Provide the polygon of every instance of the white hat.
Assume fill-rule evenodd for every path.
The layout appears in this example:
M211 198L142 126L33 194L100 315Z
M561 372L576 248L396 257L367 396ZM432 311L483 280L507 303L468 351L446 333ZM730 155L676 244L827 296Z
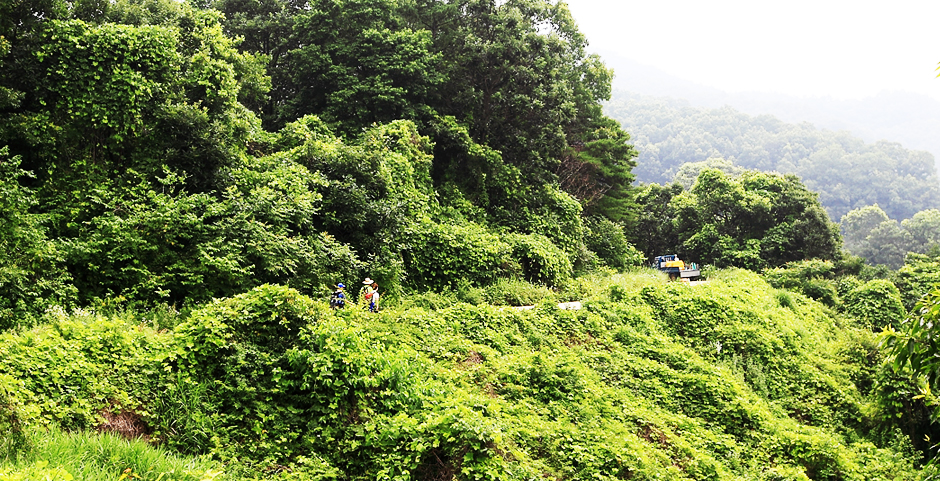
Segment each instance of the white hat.
M362 283L365 284L372 284L373 282L373 280L372 279L367 277Z

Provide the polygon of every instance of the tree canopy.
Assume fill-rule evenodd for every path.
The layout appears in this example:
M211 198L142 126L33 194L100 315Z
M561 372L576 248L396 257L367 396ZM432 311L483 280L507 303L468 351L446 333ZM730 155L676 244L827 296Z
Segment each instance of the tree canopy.
M694 108L680 101L634 96L618 91L615 98L605 106L605 111L631 133L638 152L636 174L639 181L663 183L674 181L689 183L689 176L682 171L684 164L705 162L712 158L723 158L737 168L797 175L810 190L817 192L821 203L832 220L836 221L851 210L877 204L891 217L897 219L909 218L917 212L940 207L940 181L933 156L928 152L907 150L899 144L885 141L868 144L844 131L818 130L810 124L788 124L769 115L749 116L728 107L720 109Z
M716 169L703 169L687 192L678 183L667 187L651 184L641 187L636 199L643 212L631 240L649 256L667 253L678 253L684 260L723 266L743 267L756 270L783 265L788 262L807 259L836 259L840 257L841 241L837 226L828 219L815 194L807 189L795 176L746 171L738 177L732 177Z
M50 286L61 286L62 302L84 305L116 298L145 303L186 303L235 294L268 281L313 292L339 280L370 274L393 293L405 287L442 287L461 278L482 285L501 277L522 277L553 285L569 279L572 269L604 264L623 267L639 258L633 247L620 244L632 215L633 150L626 131L604 115L599 102L609 97L611 72L585 50L586 43L565 4L542 0L429 2L390 0L226 1L183 3L167 0L71 1L5 3L0 30L0 146L17 167L4 174L15 232L8 239L30 252L45 252L46 268L24 268L22 255L7 258L16 308L41 309L27 292L28 280L48 272ZM459 262L449 276L420 275L438 241L474 232L450 257L470 259L489 251L483 263ZM503 236L495 246L484 245L492 236Z

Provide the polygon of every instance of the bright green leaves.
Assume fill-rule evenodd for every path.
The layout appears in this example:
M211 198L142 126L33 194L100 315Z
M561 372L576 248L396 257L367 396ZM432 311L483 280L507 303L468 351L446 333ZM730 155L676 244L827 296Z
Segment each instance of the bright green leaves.
M502 263L507 260L509 246L497 235L476 224L458 225L440 224L427 220L414 223L405 230L403 257L412 283L433 288L443 288L457 285L458 281L463 280L478 285L487 284L496 280L500 273Z
M63 269L63 253L59 246L48 238L43 222L45 216L31 212L37 203L34 192L20 185L21 179L32 177L30 174L19 169L20 161L18 157L8 158L6 146L0 149L0 320L0 331L18 325L28 325L35 321L48 306L56 304L70 304L74 299L75 293L69 274Z
M877 279L868 282L850 291L843 298L846 312L856 318L863 326L878 331L889 326L898 327L906 315L907 311L902 304L900 294L896 286L888 280Z
M63 134L89 139L97 147L107 151L121 146L142 132L146 112L162 84L170 80L179 61L174 46L176 41L174 31L159 27L136 27L108 24L98 27L93 27L80 21L51 22L45 30L41 48L34 53L46 76L40 79L39 102L55 112L54 123L72 127Z
M884 336L884 345L894 358L895 369L899 370L908 365L916 376L923 376L928 382L930 386L940 386L940 355L940 336L936 326L937 321L940 317L940 290L934 290L929 293L918 302L908 318L902 322L899 332L892 329L886 329Z
M495 402L435 378L431 363L406 345L387 338L366 327L359 311L347 310L339 317L329 314L327 307L284 287L266 285L230 299L221 300L196 311L175 330L175 350L164 362L169 370L182 376L190 385L212 385L204 395L200 409L211 407L216 426L210 438L189 437L189 433L173 433L168 442L188 450L264 462L286 463L312 455L321 460L320 468L374 477L390 472L404 477L449 461L467 473L486 472L499 476L507 469L494 444L503 441L497 421L487 410ZM189 426L201 413L196 410L181 413L181 419L163 420Z

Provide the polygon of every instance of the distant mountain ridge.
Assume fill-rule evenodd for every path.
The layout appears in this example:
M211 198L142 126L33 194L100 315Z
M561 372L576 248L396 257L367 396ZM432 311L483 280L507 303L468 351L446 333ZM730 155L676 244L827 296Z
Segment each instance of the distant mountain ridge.
M720 158L734 162L726 166L797 175L809 189L818 193L820 202L834 222L851 210L877 204L894 219L906 219L921 211L940 207L940 183L933 155L926 151L905 149L900 143L885 141L868 143L846 131L818 129L808 122L787 123L771 115L752 116L728 106L717 108L694 107L687 101L673 98L653 97L616 91L611 101L604 106L606 114L617 120L630 135L639 154L634 172L640 182L665 184L681 180L682 165Z
M750 115L770 114L786 122L809 122L819 128L833 130L846 130L868 142L883 140L901 143L905 148L930 152L936 160L940 157L940 101L924 95L909 92L885 91L863 100L842 100L829 97L802 98L788 95L757 92L731 93L691 82L611 52L601 52L604 62L615 71L613 89L659 97L671 97L688 100L691 106L717 108L727 105ZM940 89L940 79L936 88Z

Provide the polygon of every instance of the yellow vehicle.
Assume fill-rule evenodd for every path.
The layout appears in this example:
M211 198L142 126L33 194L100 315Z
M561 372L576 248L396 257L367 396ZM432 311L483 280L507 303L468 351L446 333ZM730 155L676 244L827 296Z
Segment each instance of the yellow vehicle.
M696 264L694 263L687 264L674 254L668 255L657 256L654 260L653 266L661 271L666 272L669 276L670 280L680 279L685 280L691 280L700 277L701 273Z

